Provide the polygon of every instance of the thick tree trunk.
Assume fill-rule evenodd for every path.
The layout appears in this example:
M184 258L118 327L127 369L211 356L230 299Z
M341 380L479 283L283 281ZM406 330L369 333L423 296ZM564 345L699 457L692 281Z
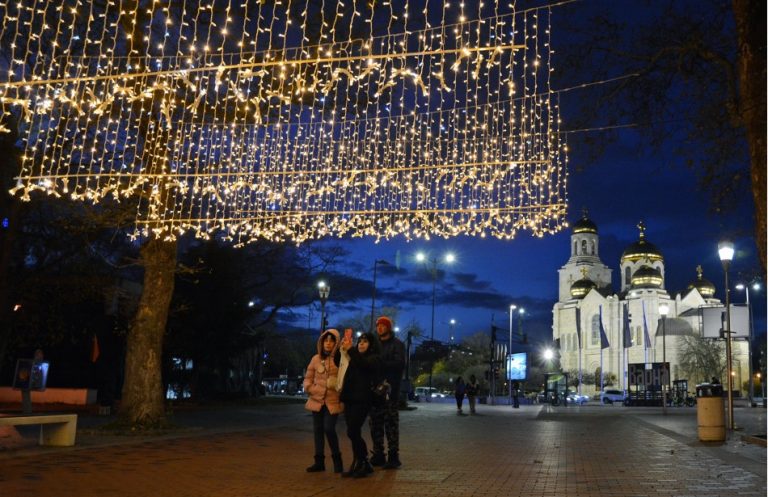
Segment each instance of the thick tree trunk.
M740 108L750 149L751 167L750 171L753 195L755 206L756 241L759 256L764 272L766 268L766 232L768 228L766 214L766 96L766 0L733 0L733 6L738 35L739 53Z
M140 249L144 270L143 289L135 319L127 339L125 379L120 414L123 420L135 426L150 427L159 425L165 422L164 399L161 374L162 368L162 347L173 290L177 255L177 242L165 242L152 238Z

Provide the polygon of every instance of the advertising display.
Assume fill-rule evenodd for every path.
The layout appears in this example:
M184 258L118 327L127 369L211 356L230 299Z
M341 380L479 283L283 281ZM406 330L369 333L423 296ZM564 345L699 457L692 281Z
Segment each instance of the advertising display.
M527 377L527 353L523 352L524 353L515 353L507 355L507 363L506 367L507 375L507 380L525 380Z

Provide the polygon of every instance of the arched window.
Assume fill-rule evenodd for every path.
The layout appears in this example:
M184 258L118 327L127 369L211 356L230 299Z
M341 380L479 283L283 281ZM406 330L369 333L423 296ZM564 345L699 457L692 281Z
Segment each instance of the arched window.
M626 285L630 285L631 283L631 271L629 266L625 267L625 283Z
M587 255L587 242L586 240L582 240L581 245L581 251L582 255Z
M592 316L591 323L590 346L594 347L595 346L599 346L600 342L599 321L599 316L600 315L596 314Z
M577 255L578 251L578 242L576 241L574 241L573 250L573 254L571 255Z
M596 251L596 245L594 240L592 240L590 244L591 244L591 255L595 255Z

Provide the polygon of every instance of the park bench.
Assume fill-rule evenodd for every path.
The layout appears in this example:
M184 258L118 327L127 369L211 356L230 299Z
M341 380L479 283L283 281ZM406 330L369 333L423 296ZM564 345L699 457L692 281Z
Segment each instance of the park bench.
M77 414L43 414L39 415L20 415L6 416L0 415L0 426L35 425L39 423L40 427L39 444L50 446L73 446L75 442L77 422Z

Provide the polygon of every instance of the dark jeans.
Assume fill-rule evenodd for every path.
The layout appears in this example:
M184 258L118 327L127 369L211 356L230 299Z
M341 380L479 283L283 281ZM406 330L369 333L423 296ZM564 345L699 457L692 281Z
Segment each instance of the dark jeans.
M457 407L460 411L461 410L464 396L462 394L461 396L457 395L455 396Z
M331 414L324 404L319 412L312 412L315 452L315 456L324 456L324 439L327 438L329 447L332 455L340 454L338 437L336 431L337 414Z
M362 427L368 415L370 408L369 404L345 403L345 415L347 426L347 434L351 442L355 460L363 460L367 458L367 446L362 436Z

